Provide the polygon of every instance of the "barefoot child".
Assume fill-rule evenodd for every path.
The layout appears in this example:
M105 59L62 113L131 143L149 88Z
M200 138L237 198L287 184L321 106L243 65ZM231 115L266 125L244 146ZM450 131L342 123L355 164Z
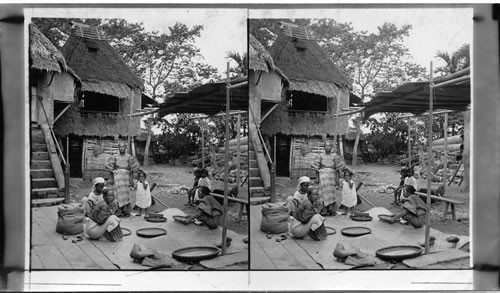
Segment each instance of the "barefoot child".
M352 179L352 173L346 170L345 172L344 170L344 177L341 181L342 193L342 200L341 202L345 209L344 213L343 214L345 215L349 214L348 215L352 214L352 210L355 205L356 205L357 201L357 197L356 188L353 180Z
M144 213L145 217L147 217L149 213L149 206L150 208L152 202L151 199L151 195L150 191L149 184L146 180L146 175L143 170L139 170L138 173L138 180L135 185L136 193L136 205L139 209L139 213L138 216L140 216Z
M196 190L198 186L198 182L201 176L201 170L197 168L194 172L195 177L194 180L193 188L187 192L188 198L188 203L184 205L186 206L192 206L194 203L194 199Z
M211 182L209 178L208 177L208 172L206 169L202 169L200 172L200 176L202 176L199 178L197 188L195 192L194 199L194 200L197 205L200 198L199 196L201 187L204 186L208 188L208 189L210 193L212 189L211 186Z

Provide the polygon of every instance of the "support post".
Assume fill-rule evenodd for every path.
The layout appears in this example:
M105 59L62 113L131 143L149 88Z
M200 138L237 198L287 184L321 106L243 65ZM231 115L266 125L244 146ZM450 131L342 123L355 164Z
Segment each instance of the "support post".
M204 128L204 122L205 121L201 120L201 133L202 151L202 168L205 169L205 145Z
M412 164L411 145L411 127L410 122L411 124L411 118L408 118L408 153L409 159L408 166L411 170Z
M240 152L241 138L240 134L241 126L241 114L238 114L237 119L237 125L236 130L237 128L237 155L236 159L237 171L236 175L237 189L238 194L239 194L240 180Z
M128 133L127 144L129 151L130 154L132 154L131 135L131 131L132 115L134 107L134 101L136 90L133 91L134 95L131 97L130 106L130 113L128 125Z
M277 201L276 192L275 184L276 186L275 178L276 180L276 135L273 136L274 141L273 148L273 156L271 164L271 172L270 176L271 182L271 196L270 200L271 202L275 202Z
M431 183L432 175L431 170L432 150L432 139L433 131L432 132L433 115L433 65L431 60L430 65L429 104L428 135L428 153L427 176L427 200L426 205L427 209L426 216L425 239L425 254L429 253L430 222L431 200Z
M444 123L443 127L444 133L444 154L443 165L444 163L443 170L443 184L444 188L446 188L446 184L448 179L447 175L448 155L448 140L447 142L448 136L448 114L446 113L444 117Z
M229 74L230 70L229 66L229 62L227 62L227 69L226 92L226 105L225 128L225 153L224 164L225 168L224 177L224 190L223 213L223 220L222 243L222 250L221 254L225 256L226 250L227 221L228 189L228 178L229 168L228 164L229 158L228 159L229 153L229 122L230 100L230 76Z
M65 203L68 204L70 203L70 194L69 190L70 184L69 185L70 171L69 152L69 136L66 136L66 156L65 175L65 191L64 189L65 195Z
M338 131L339 126L339 122L340 116L339 117L340 109L340 96L335 97L337 98L336 116L335 117L336 121L334 139L333 146L336 148L337 148L337 138L339 130ZM335 152L336 154L338 150L338 149L336 149Z

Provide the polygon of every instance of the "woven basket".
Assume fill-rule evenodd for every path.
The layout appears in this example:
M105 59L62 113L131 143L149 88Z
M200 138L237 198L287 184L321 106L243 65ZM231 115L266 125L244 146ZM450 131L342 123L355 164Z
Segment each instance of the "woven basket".
M122 230L120 226L118 225L116 228L109 232L106 230L104 234L104 235L109 241L114 242L122 240L123 236L124 236Z
M308 234L311 238L317 241L324 240L328 237L327 231L325 226L323 222L323 224L315 230L310 230Z

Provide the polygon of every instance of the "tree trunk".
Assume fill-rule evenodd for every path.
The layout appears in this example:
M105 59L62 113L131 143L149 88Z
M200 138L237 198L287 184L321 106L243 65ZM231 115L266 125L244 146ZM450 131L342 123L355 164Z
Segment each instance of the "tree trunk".
M145 167L149 165L149 151L152 133L152 121L151 117L148 117L147 122L147 127L148 133L145 147L144 156L144 161L143 166L145 166Z
M358 148L361 131L360 124L361 126L361 121L356 118L356 135L353 152L352 166L357 166L357 162Z

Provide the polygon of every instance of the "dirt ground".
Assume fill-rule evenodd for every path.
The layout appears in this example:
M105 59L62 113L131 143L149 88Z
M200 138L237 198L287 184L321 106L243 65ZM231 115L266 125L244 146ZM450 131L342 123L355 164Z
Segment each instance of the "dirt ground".
M398 186L400 179L399 171L401 166L390 164L385 165L379 164L362 164L353 168L356 174L353 178L356 185L360 182L364 183L357 193L365 198L376 207L383 207L394 213L400 211L400 207L391 205L394 199L393 193L382 193L381 191L390 186ZM464 202L464 205L456 205L456 221L451 220L451 215L448 215L447 219L443 220L444 203L437 203L432 205L431 216L431 227L445 233L469 236L469 220L470 216L469 209L470 198L469 193L460 192L458 184L453 184L446 189L445 196L455 198ZM291 196L296 190L297 186L297 182L289 179L288 177L278 177L276 190L281 200L285 200L287 196ZM368 210L373 207L364 201L353 209L361 212ZM427 187L427 181L421 178L417 178L419 188L423 187ZM439 184L433 182L433 186Z
M184 186L190 189L193 185L194 176L191 168L179 165L159 164L140 168L147 172L147 180L151 183L156 183L157 187L153 190L152 195L160 199L150 208L154 212L158 212L167 208L158 201L164 202L170 208L177 208L188 214L195 213L195 207L185 206L187 199L186 192L180 189ZM238 221L237 216L238 214L239 204L230 204L228 211L227 228L240 234L248 235L248 220L246 216L243 216L242 221ZM83 197L88 195L92 187L91 181L84 181L79 178L70 178L70 192L72 202L80 202ZM240 190L239 198L248 198L248 186L246 183ZM220 181L212 180L212 189L224 189L224 182Z

